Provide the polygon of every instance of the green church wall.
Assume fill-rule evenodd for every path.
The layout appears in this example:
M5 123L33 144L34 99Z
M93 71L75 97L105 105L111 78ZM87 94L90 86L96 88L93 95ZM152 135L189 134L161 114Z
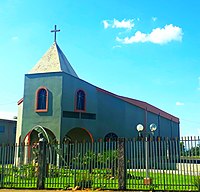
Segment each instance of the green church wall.
M174 122L173 121L171 125L172 127L172 137L178 137L179 138L180 137L180 133L179 124L178 124Z
M74 112L75 110L75 96L78 90L82 90L85 92L86 96L86 113L98 114L97 113L97 101L95 98L95 92L96 88L87 83L86 82L67 74L63 73L63 80L62 107L62 111ZM95 120L88 119L74 118L70 118L62 117L61 139L62 141L63 137L72 129L74 128L78 128L87 129L92 135L96 134L93 132L95 132L97 125L98 122Z
M170 137L177 137L181 136L179 134L178 128L179 130L178 125L179 124L176 124L170 120L168 119L166 119L162 117L160 119L160 128L161 126L160 132L160 136L172 138Z
M120 99L115 97L110 93L99 91L98 88L84 81L64 73L63 76L62 111L67 111L74 112L75 108L75 98L76 92L80 89L84 91L86 95L86 113L92 113L96 114L96 120L88 119L74 118L62 117L61 141L70 129L77 128L83 128L88 130L92 135L94 140L105 137L105 135L111 132L115 133L119 137L124 137L129 138L138 136L138 131L137 133L136 127L138 124L142 124L147 127L148 132L150 132L149 128L150 124L154 123L158 126L158 130L155 132L155 136L159 136L176 137L180 135L177 131L179 127L178 123L173 122L169 119L164 118L157 114L145 110L139 107L126 102ZM172 123L173 125L173 131L172 128Z
M96 87L80 79L65 73L58 73L30 74L25 76L25 88L23 106L22 138L24 138L28 132L32 130L35 125L40 125L52 131L57 138L58 142L62 141L66 134L71 130L75 128L80 128L88 131L92 136L94 140L105 137L109 133L114 133L119 137L124 137L129 138L139 136L136 127L139 124L143 124L149 132L149 127L151 123L155 123L159 129L155 132L155 136L161 136L174 137L179 136L179 124L156 114L145 110L137 106L128 103L108 92L101 91ZM35 112L35 97L36 91L41 87L46 87L49 93L48 112ZM78 90L83 90L86 95L86 111L82 112L79 112L79 118L71 118L63 116L65 112L75 112L75 97ZM81 113L85 113L94 114L96 118L94 119L81 119Z
M101 136L102 138L106 137L104 136L110 132L116 133L115 134L119 137L124 137L129 138L137 136L136 126L140 123L144 124L145 119L145 115L143 110L142 109L132 105L120 99L116 98L111 95L100 92L98 92L98 99L99 103L98 107L99 115L99 123L101 123L101 127L103 127L103 133Z
M23 111L22 132L22 139L24 138L29 131L31 131L34 126L39 125L51 130L55 135L58 140L59 140L60 134L60 128L61 110L62 80L62 76L58 73L47 73L45 74L37 74L25 75L24 97L23 105ZM37 112L35 111L36 101L36 91L41 87L46 87L48 91L48 111L46 112Z

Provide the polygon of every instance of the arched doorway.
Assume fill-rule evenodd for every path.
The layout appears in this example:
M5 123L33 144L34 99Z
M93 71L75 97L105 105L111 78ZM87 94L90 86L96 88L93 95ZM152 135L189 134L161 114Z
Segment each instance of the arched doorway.
M104 138L105 141L117 141L118 137L115 133L111 132L107 134L106 134Z
M31 141L29 141L31 145L35 142L38 142L39 138L38 135L41 134L42 134L45 139L46 139L47 143L54 143L56 142L56 138L53 132L47 128L44 127L39 125L35 125L37 126L34 126L32 130L27 134L27 136L30 135L29 138L30 136L29 140ZM26 140L26 137L25 138Z
M93 138L90 132L87 130L83 128L79 128L77 127L72 129L65 135L64 139L63 137L63 142L73 143L76 142L80 143L85 142L93 142Z
M46 139L47 143L55 144L57 142L56 137L52 131L47 128L43 127L39 125L35 125L30 132L25 136L24 141L24 161L25 164L29 163L35 160L38 154L37 155L38 151L39 139L39 134L42 134L45 139ZM52 160L52 150L49 146L48 152L47 150L48 156L48 162L51 162Z
M63 143L62 148L62 153L63 161L65 162L69 162L66 164L73 164L73 159L76 158L76 154L77 156L76 152L75 154L76 148L77 146L78 148L85 145L82 145L82 143L85 143L87 147L88 145L88 144L93 142L94 141L92 135L89 131L84 128L82 128L76 127L67 132L65 136L62 139ZM83 149L82 152L83 153L85 153Z

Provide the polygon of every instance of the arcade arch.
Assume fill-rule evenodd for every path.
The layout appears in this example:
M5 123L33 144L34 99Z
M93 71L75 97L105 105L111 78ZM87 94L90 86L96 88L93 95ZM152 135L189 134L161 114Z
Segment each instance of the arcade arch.
M73 128L69 131L67 133L63 139L63 142L73 143L76 142L80 143L83 142L92 142L94 141L92 135L89 131L84 128L83 128L75 127L77 128Z

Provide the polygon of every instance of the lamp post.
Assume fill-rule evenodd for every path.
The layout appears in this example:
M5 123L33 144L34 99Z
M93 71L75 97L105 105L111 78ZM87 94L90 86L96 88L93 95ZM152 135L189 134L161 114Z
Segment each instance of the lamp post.
M146 129L145 136L145 163L146 173L146 177L144 179L144 184L149 185L151 184L151 180L149 176L149 157L148 142L148 138L151 134L154 135L154 133L157 129L157 128L156 124L152 123L149 128L150 128L150 132L147 130ZM139 134L139 138L141 136L141 132L143 132L144 128L145 127L141 124L138 124L136 127L137 130Z
M144 126L142 124L138 124L136 128L139 134L139 137L141 137L141 133L144 129Z

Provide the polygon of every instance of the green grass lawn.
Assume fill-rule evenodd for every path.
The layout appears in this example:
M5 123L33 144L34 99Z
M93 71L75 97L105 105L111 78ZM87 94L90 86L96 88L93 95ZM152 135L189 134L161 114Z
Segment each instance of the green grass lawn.
M48 173L45 182L45 188L57 188L64 189L69 187L73 187L77 185L88 188L114 189L118 189L118 176L116 170L114 173L109 169L93 169L91 173L87 170L75 170L64 168L59 168L53 167L48 169ZM150 177L152 180L152 185L144 185L145 171L140 171L128 170L126 182L127 182L126 188L132 190L146 190L150 189L161 190L181 190L186 191L193 190L197 190L194 184L197 178L197 176L177 174L173 170L170 172L158 171L150 172ZM29 165L17 168L10 165L3 168L4 176L2 176L2 169L0 166L0 186L6 188L37 188L37 176L35 168L33 166Z
M149 186L145 186L144 183L145 174L147 174L143 171L132 171L128 173L133 176L131 177L133 178L127 179L127 189L133 189L131 188L138 189L146 189L165 190L179 190L186 191L193 190L197 190L197 189L194 184L197 178L197 176L184 175L178 174L161 172L161 173L155 171L155 172L149 174L149 175L152 180L152 184Z

